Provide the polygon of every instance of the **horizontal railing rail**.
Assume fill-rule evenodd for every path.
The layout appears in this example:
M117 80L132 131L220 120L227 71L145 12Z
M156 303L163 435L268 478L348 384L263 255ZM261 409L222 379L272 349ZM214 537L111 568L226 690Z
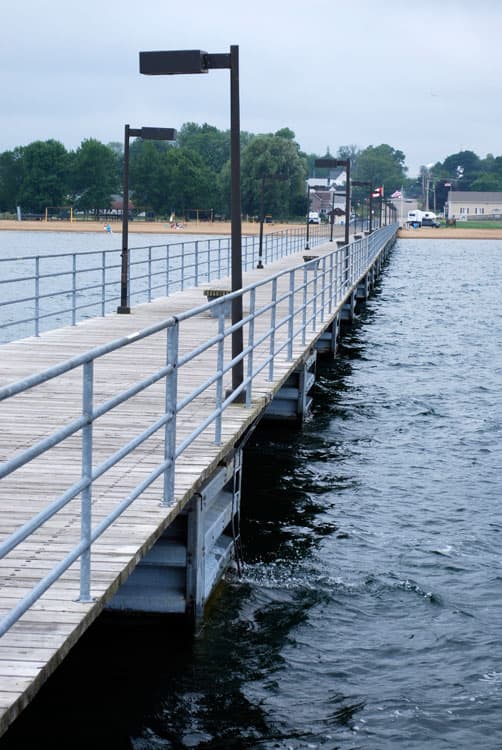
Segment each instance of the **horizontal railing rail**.
M217 451L223 440L223 415L228 409L250 407L274 381L279 364L293 366L294 358L303 356L309 341L326 326L396 233L395 225L298 265L226 295L225 300L243 297L243 319L233 325L225 316L225 304L220 298L132 334L94 348L40 372L0 388L0 399L6 426L28 418L37 404L44 406L51 383L58 385L55 394L64 393L63 407L44 409L44 425L32 429L28 448L15 448L0 466L0 501L6 502L18 493L30 493L34 514L18 525L13 516L11 532L0 542L0 564L24 544L33 543L43 554L55 532L52 522L58 514L66 514L56 549L65 551L32 589L26 590L0 622L1 636L56 582L79 561L77 597L82 603L92 601L91 549L139 498L172 509L176 497L175 486L180 461L193 462L197 449L206 454L211 443ZM206 341L194 337L197 317L212 313L215 328ZM70 450L64 461L64 471L54 473L53 454L66 445ZM231 334L241 328L244 345L240 354L232 357ZM229 390L232 369L242 363L244 374L241 385ZM144 376L136 381L127 365L141 357ZM50 486L40 494L33 490L50 473ZM129 414L135 405L143 421L139 427ZM47 502L48 491L56 493ZM106 497L102 511L99 503Z
M0 342L22 338L65 325L74 324L87 317L103 316L117 308L121 295L121 249L100 251L90 251L0 258ZM227 236L129 248L128 284L130 303L134 305L230 275L231 269L231 238ZM289 229L264 234L262 252L263 263L270 263L284 256L299 252L305 245L305 227L293 227ZM249 270L257 265L259 253L259 236L247 235L242 238L243 270ZM325 224L310 227L310 245L314 246L329 239L329 226Z

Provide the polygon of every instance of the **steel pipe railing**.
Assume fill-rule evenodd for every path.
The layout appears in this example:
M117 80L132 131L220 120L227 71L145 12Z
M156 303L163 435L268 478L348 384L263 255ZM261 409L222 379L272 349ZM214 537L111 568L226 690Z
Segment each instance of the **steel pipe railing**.
M44 539L45 524L63 511L68 515L72 501L80 497L80 508L72 510L80 526L79 540L0 621L1 636L76 562L80 560L79 601L89 602L93 594L91 555L94 543L158 480L162 480L161 504L170 509L176 500L175 481L179 460L193 461L200 440L201 449L206 453L209 435L216 446L222 442L222 416L243 393L248 409L274 376L275 362L290 362L304 354L310 330L312 340L322 332L398 231L394 224L348 246L335 248L316 262L310 261L265 278L225 296L227 302L240 295L247 311L242 320L233 325L226 319L222 299L212 301L138 332L97 347L25 379L0 387L0 398L9 424L15 424L16 416L27 415L38 397L44 403L47 385L55 381L58 391L64 389L68 418L43 438L33 439L33 445L8 457L0 466L0 499L9 497L11 478L16 482L16 491L32 492L42 466L49 466L52 451L80 435L78 451L72 442L72 459L65 459L66 470L76 476L61 492L0 543L0 559L5 558L34 534L42 549L49 541ZM127 362L142 356L144 377L111 392L102 361L109 360L115 372L127 371ZM195 317L214 312L216 331L207 339L191 345L185 331L192 330ZM145 424L134 433L134 421L127 422L134 398L146 398ZM237 390L224 392L234 366L241 360L247 374ZM236 327L243 329L245 345L237 357L232 358L229 342ZM100 517L98 497L109 493L116 501L113 508ZM108 418L116 414L123 430L112 445Z
M0 342L32 335L38 336L42 331L68 324L74 325L85 317L103 316L117 307L121 291L121 249L53 254L0 259ZM230 275L231 267L231 241L229 237L214 238L129 248L129 288L131 305L145 302ZM284 256L300 251L303 240L303 227L264 234L263 262L270 263ZM258 255L259 237L250 235L243 238L243 271L255 267ZM326 240L326 224L312 228L312 244L316 245ZM27 308L31 309L31 315L26 314Z

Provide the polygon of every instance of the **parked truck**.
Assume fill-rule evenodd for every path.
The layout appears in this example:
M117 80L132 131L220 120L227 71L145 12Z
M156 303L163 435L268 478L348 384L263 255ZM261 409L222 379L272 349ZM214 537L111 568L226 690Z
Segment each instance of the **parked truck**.
M424 226L440 227L440 224L435 213L431 211L424 211L417 209L408 211L407 220L408 224L416 228Z

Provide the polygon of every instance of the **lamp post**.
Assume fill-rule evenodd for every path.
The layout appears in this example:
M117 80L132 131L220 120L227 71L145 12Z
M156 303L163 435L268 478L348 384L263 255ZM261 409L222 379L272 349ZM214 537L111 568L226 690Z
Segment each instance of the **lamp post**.
M310 216L309 218L310 210L310 193L311 187L309 183L307 186L307 203L306 226L306 238L305 249L308 250L309 248L309 234Z
M333 242L334 225L335 213L335 192L334 190L332 197L331 213L330 218L330 242Z
M314 165L315 167L332 169L341 166L345 167L346 176L345 205L345 234L344 238L345 244L349 244L350 230L350 207L351 203L350 184L350 159L340 160L342 159L326 158L323 158L314 160Z
M138 137L149 140L157 140L176 141L176 130L169 128L160 128L144 127L140 129L133 129L126 123L124 137L124 159L123 182L122 230L121 276L121 285L120 304L117 309L117 313L122 314L130 314L128 279L129 263L128 240L129 202L129 141L130 137Z
M208 53L202 50L180 50L139 52L140 73L148 75L169 75L206 73L211 69L230 69L230 115L231 151L231 292L242 288L242 231L240 175L240 118L239 95L239 46L231 45L229 53ZM243 353L243 330L240 324L243 316L242 297L237 295L232 301L232 326L236 328L232 333L232 358L235 359ZM236 390L243 382L244 364L241 358L232 368L232 389ZM243 400L245 394L240 394Z
M360 187L367 186L370 188L369 193L369 232L372 233L372 213L373 209L372 206L373 190L372 183L368 181L352 181L352 186L356 186Z
M264 211L264 200L265 180L287 180L287 177L279 174L275 175L271 174L272 175L262 175L261 180L260 207L260 219L259 242L258 263L256 269L264 269L262 260L263 240Z

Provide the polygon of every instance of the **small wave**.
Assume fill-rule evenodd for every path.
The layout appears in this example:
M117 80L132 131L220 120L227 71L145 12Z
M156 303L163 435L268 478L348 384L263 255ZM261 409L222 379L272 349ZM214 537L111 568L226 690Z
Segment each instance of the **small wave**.
M480 679L480 681L494 683L502 683L502 672L492 671L483 675Z
M427 592L415 582L411 580L405 579L407 580L401 581L397 584L397 588L406 591L410 591L414 593L433 604L443 604L440 596L432 592Z
M455 550L454 549L452 545L446 545L446 546L442 548L433 549L432 548L431 553L437 555L451 557L451 553Z

